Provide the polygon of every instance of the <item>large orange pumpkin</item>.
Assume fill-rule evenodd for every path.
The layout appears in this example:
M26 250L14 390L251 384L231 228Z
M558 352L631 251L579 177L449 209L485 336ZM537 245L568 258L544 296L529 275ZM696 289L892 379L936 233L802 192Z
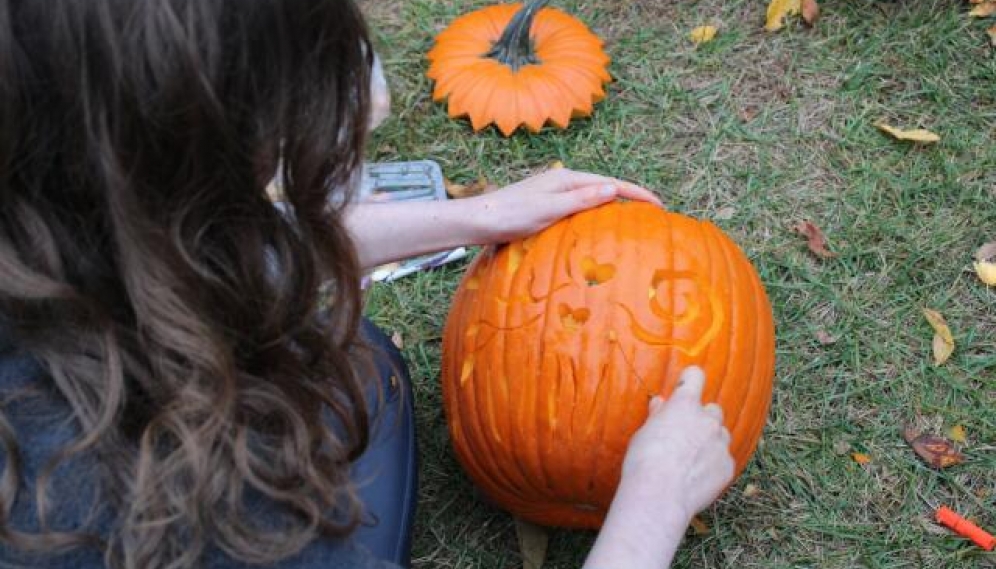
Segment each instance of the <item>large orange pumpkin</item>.
M490 499L519 517L544 525L593 528L600 526L616 488L628 439L646 418L648 400L655 394L670 395L681 370L692 363L701 366L708 376L703 399L723 406L738 474L743 470L761 435L771 398L774 363L774 329L771 307L756 272L741 250L715 226L644 203L615 203L572 216L527 239L481 253L468 270L454 298L444 333L442 385L449 430L457 456L472 479Z
M591 115L594 104L604 98L603 84L611 80L606 68L610 60L602 49L602 41L577 19L555 8L542 8L547 0L529 0L524 4L508 4L489 6L460 17L436 37L436 44L427 55L431 63L427 75L436 82L432 98L437 101L448 100L448 114L452 117L468 116L475 132L493 123L508 137L521 125L536 133L548 122L559 128L566 128L572 117Z

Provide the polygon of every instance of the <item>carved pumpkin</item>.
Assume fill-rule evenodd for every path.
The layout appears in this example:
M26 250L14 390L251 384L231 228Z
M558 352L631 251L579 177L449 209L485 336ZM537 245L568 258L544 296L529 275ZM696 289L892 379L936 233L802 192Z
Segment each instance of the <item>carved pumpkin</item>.
M706 370L705 402L717 401L723 408L739 475L761 436L771 398L774 363L774 328L770 305L756 272L741 250L715 226L641 202L611 204L572 216L527 239L482 252L468 270L457 290L444 333L442 384L448 427L457 457L476 484L494 502L520 517L542 525L594 528L600 526L615 491L629 438L646 418L648 403L653 394L671 395L681 369L694 363Z
M524 7L519 4L493 5L462 16L437 36L435 45L427 55L431 63L427 75L436 82L432 97L436 102L448 99L448 113L450 117L468 116L475 132L493 123L508 137L521 125L536 133L548 122L560 128L566 128L572 116L589 116L593 110L593 104L604 98L603 84L611 80L606 68L610 60L602 49L602 41L577 19L554 8L541 8L547 0L529 0Z

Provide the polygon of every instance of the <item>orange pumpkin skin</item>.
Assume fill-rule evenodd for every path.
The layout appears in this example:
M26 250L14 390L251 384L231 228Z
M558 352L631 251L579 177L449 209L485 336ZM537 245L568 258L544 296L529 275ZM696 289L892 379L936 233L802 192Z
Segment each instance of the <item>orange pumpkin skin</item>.
M599 528L618 484L622 460L630 437L645 420L651 395L670 396L682 368L695 363L707 372L704 402L717 402L723 407L737 473L742 471L760 439L771 399L774 368L774 325L770 304L754 268L739 248L715 226L644 203L615 203L574 215L525 240L482 252L469 268L456 293L444 331L442 387L449 431L458 459L478 487L493 501L518 517L546 526Z
M593 111L593 105L605 97L603 84L612 80L606 69L610 59L602 49L602 41L577 19L555 8L541 8L535 15L535 20L527 31L531 44L530 54L537 62L520 66L505 64L489 55L523 4L504 4L486 7L459 17L437 36L435 46L427 53L430 64L427 76L434 81L433 100L440 102L448 99L448 115L453 118L468 116L474 130L478 131L494 123L505 136L509 136L522 125L536 133L548 122L559 128L567 128L571 117L589 116Z

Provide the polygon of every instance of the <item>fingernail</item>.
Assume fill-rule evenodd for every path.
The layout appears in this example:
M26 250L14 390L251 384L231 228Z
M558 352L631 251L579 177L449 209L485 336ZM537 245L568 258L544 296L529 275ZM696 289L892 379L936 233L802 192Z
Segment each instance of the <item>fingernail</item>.
M616 194L616 188L611 185L607 185L600 188L598 192L600 196L605 197L612 196Z

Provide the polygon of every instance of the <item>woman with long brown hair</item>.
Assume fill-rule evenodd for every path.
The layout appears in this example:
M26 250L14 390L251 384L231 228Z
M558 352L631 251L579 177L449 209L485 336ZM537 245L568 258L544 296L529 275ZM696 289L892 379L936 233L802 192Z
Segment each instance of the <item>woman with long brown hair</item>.
M390 567L407 562L415 489L411 399L403 362L381 333L360 318L362 267L456 244L496 243L533 232L570 213L620 197L655 200L648 191L602 176L566 171L533 178L481 199L404 208L354 205L351 198L367 131L372 51L359 10L348 0L0 0L0 565L7 567L93 568L280 567ZM668 405L657 404L627 454L623 485L588 563L610 568L666 565L691 514L714 498L733 472L717 410L700 406L701 375L690 370L686 383ZM284 207L274 208L264 189L275 174L283 179Z

